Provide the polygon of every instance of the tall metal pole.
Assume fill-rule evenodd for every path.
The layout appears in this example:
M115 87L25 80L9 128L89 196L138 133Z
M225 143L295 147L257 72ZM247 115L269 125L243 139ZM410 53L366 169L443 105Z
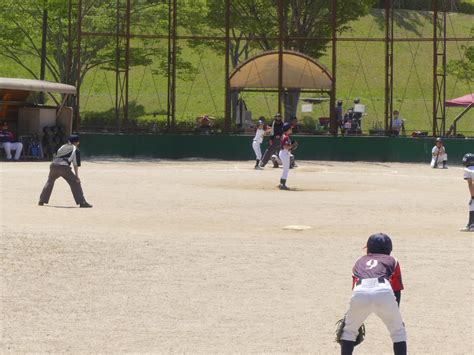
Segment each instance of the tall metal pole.
M74 125L75 130L80 130L80 120L81 122L80 113L80 100L81 78L81 51L82 29L82 0L78 0L78 6L77 29L77 46L76 51L77 49L76 56L77 65L76 90L77 90L76 97L76 116L75 127Z
M391 128L393 117L392 118L393 110L393 43L394 45L393 21L394 17L393 0L385 0L385 93L384 126L385 132L388 133Z
M337 58L337 0L332 0L331 5L331 30L332 52L332 85L330 95L330 134L337 137L338 129L338 124L337 120L335 106L336 108L336 100L337 88L336 84Z
M172 128L175 129L176 123L176 84L177 62L177 54L176 49L177 45L176 41L177 41L177 0L173 0L173 37L172 42L173 40L172 71L172 84L173 82L172 89Z
M68 40L67 44L66 63L66 74L65 78L66 84L70 84L71 75L72 57L72 0L68 0Z
M120 99L119 95L120 89L120 57L121 59L120 50L120 0L116 0L116 36L115 41L116 39L115 48L115 108L116 128L118 132L121 126L120 113Z
M279 53L278 60L278 112L283 115L282 110L282 100L284 99L283 94L283 23L284 19L283 12L283 0L278 0L278 16L279 22L278 45L278 49Z
M225 54L225 106L224 131L229 133L231 126L231 104L229 75L230 73L230 12L231 0L226 0L225 3L225 47L226 45Z
M40 80L44 80L45 78L46 57L46 53L47 49L46 50L47 42L48 17L48 11L46 7L43 9L42 26L42 42L41 51L40 74ZM40 104L44 104L45 98L44 96L44 92L40 92L39 97L39 102ZM46 1L44 6L48 6Z
M171 72L172 50L172 45L171 47L172 41L171 37L172 31L172 11L171 0L169 0L168 3L168 55L167 78L167 129L170 130L171 126L171 103L172 99L171 97L172 93L171 88Z
M446 94L446 7L444 1L442 3L442 28L440 28L439 11L438 0L432 0L433 10L433 113L432 132L433 136L445 134L445 124L446 112L445 108ZM441 33L442 39L438 38Z
M131 0L127 0L126 9L126 29L125 52L125 91L124 114L124 122L128 124L129 112L129 75L130 53L130 26L131 4Z
M177 0L169 0L168 3L168 69L168 95L167 112L168 110L167 121L168 129L174 129L176 120L176 57L177 15Z

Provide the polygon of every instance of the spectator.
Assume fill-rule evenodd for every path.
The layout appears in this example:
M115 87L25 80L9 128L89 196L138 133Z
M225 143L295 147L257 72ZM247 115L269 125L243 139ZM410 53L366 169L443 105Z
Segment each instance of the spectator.
M399 136L400 132L404 127L404 121L399 115L399 111L395 110L394 112L393 110L393 116L391 122L391 135L395 136Z
M359 98L355 98L354 101L353 113L356 125L355 129L354 127L352 128L356 130L355 131L355 133L361 133L361 121L363 114L363 112L356 109L356 105L360 105L360 100Z
M12 160L12 156L11 151L15 151L14 161L18 161L20 159L21 153L24 145L20 142L14 142L14 136L12 132L8 131L8 122L4 121L1 128L0 133L0 148L3 148L5 151L7 160L10 161Z
M343 102L342 100L338 100L337 103L335 110L336 114L336 119L339 127L341 131L341 134L344 134L344 121L343 106Z
M356 131L356 125L357 125L355 117L354 118L353 108L349 108L344 116L343 123L344 121L344 132L347 136L348 133L352 133Z
M213 126L214 122L214 118L211 117L207 115L197 116L196 121L197 127L199 128L202 134L209 134L212 126Z

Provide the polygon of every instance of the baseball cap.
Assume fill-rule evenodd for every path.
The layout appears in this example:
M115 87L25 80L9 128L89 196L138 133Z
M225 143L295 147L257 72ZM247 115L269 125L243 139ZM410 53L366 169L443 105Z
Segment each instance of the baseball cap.
M291 124L289 123L285 123L283 126L283 132L285 132L291 128L293 128Z

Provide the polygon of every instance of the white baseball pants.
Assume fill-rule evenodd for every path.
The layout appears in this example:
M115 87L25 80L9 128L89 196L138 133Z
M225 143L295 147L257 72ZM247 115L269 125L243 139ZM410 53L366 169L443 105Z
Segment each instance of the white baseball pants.
M282 179L286 180L287 179L290 167L290 154L291 154L288 150L282 149L281 149L279 153L279 158L281 159L283 167L283 171L281 176L281 180Z
M393 292L389 282L385 279L385 283L380 283L377 278L374 279L366 279L362 280L360 285L354 287L349 309L346 315L345 321L345 325L341 339L349 341L355 341L358 334L358 329L371 313L375 313L383 321L390 333L391 338L394 343L405 341L407 340L405 327Z
M0 148L3 148L5 151L7 159L11 161L12 157L11 151L13 150L15 151L15 155L14 159L17 160L20 158L23 146L23 144L19 142L14 143L6 142L2 142L4 143L0 143Z
M262 156L260 143L254 140L252 144L252 147L255 153L256 157L257 160L261 160Z
M448 156L445 152L445 154L440 154L436 160L436 157L433 157L431 161L431 167L433 168L438 165L443 163L443 161L447 161L448 160Z

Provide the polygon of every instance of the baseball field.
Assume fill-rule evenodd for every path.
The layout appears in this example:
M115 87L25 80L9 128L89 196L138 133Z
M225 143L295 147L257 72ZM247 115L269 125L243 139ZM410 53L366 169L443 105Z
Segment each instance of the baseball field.
M48 173L49 162L0 163L1 214L0 313L0 353L48 352L223 353L306 353L337 354L340 348L334 341L335 322L346 312L351 294L351 269L354 262L363 253L366 240L373 232L386 232L395 244L393 254L400 261L405 288L402 294L401 309L407 329L409 354L472 354L474 341L473 276L473 234L458 231L467 221L468 190L460 166L452 166L447 170L433 170L426 164L314 162L298 161L299 167L290 171L288 182L293 191L281 191L276 188L281 171L267 166L264 171L254 171L253 162L132 160L109 159L83 161L80 174L86 198L94 207L90 209L77 209L65 180L57 180L49 206L37 206L38 198ZM371 316L366 323L367 338L356 350L357 354L388 354L392 352L388 331L377 317ZM285 230L288 225L310 226L308 230Z

